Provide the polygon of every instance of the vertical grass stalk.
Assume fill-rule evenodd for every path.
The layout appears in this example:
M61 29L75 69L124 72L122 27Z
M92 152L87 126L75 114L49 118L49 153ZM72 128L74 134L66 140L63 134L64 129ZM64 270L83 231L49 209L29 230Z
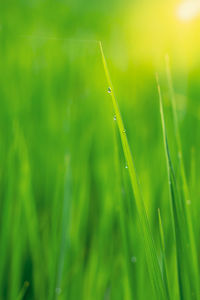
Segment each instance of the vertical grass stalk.
M109 89L111 95L112 103L120 135L122 145L124 154L127 164L128 168L133 192L136 204L137 211L139 219L141 231L142 236L144 240L144 244L147 262L150 277L154 291L156 299L168 299L166 289L162 277L161 269L159 263L154 241L146 211L140 190L134 165L127 137L126 132L120 112L119 107L115 95L105 57L101 41L99 44L103 65Z

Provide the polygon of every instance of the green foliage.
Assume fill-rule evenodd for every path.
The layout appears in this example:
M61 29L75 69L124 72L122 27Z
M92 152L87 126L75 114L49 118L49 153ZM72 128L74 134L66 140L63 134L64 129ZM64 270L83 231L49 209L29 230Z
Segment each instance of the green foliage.
M133 8L131 3L108 3L104 1L100 4L80 1L68 3L61 1L56 3L33 1L19 1L19 6L4 3L0 12L2 25L0 32L0 232L0 299L28 299L47 300L60 299L115 300L174 299L187 300L200 298L199 283L199 198L200 194L199 177L199 94L199 63L197 58L196 65L182 65L173 46L169 47L171 68L168 56L164 67L164 52L160 42L157 50L155 35L147 43L141 23L137 18L130 25L130 16L121 20L121 8L127 5L126 10ZM159 73L161 86L157 79L158 94L154 74L156 69ZM148 27L154 31L154 26L144 23L144 29ZM130 26L134 27L132 39ZM37 14L37 22L32 16ZM135 9L141 6L136 2Z

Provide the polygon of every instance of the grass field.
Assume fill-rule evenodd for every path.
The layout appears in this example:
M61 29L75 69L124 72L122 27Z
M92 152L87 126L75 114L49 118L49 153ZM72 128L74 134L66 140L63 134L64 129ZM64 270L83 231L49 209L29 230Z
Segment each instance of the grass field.
M64 1L20 1L13 3L4 0L0 5L0 207L0 300L51 300L55 299L64 300L150 300L195 300L200 299L200 221L200 155L200 67L198 31L200 27L199 6L190 1L185 6L174 0L164 3L158 0L146 1Z

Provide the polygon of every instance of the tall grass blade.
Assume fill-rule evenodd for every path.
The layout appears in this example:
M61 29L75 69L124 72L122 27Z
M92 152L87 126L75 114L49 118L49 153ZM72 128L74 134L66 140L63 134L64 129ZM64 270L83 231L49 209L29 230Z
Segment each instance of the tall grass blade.
M178 274L180 297L182 299L199 299L198 275L197 266L194 262L193 252L195 249L191 247L192 244L190 238L190 228L189 228L183 202L180 195L178 188L168 145L168 141L165 123L162 101L161 89L157 78L158 91L159 95L160 111L162 127L163 134L163 138L165 153L170 194L172 214L173 218L172 223L173 231L175 235L176 245L177 268Z
M172 299L170 295L169 280L167 267L167 263L166 252L165 243L163 227L160 211L160 209L158 209L159 226L160 238L162 254L162 266L163 280L166 285L166 287L167 295L168 299Z
M16 135L18 135L18 139L17 152L18 157L20 166L19 185L19 196L21 200L21 203L24 216L24 220L27 225L27 231L29 242L30 252L33 260L34 276L33 280L34 282L33 286L35 295L38 299L42 299L44 296L44 286L41 284L39 274L40 276L43 269L42 268L45 264L42 258L44 258L43 254L41 250L41 243L38 216L36 206L32 192L31 181L31 172L28 153L27 145L22 131L18 123L15 124L16 130Z
M175 95L172 78L170 67L170 62L169 57L170 56L166 55L166 67L167 79L170 93L170 97L172 108L174 127L175 134L176 140L176 144L179 162L180 173L181 177L182 193L181 195L183 208L185 216L185 221L187 225L188 237L188 246L191 258L191 275L193 272L194 280L196 283L197 290L199 295L199 281L198 260L196 247L195 240L194 230L192 221L190 208L189 204L191 203L191 197L188 185L184 167L182 149L180 133L179 129L177 111Z
M70 234L69 230L70 226L70 220L71 214L70 216L71 210L71 175L70 160L70 156L68 155L67 154L65 163L66 167L65 183L64 188L65 188L64 193L64 197L62 211L62 233L61 237L59 253L57 271L56 285L55 289L56 291L61 288L60 287L62 282L62 278L65 260L67 250L68 251L70 244ZM58 293L56 293L56 295L55 299L58 299Z
M167 294L164 282L163 281L160 267L150 226L147 215L143 200L141 194L133 161L127 137L126 132L120 112L119 108L114 92L106 61L103 49L101 42L99 44L102 60L107 81L112 100L112 103L119 131L123 149L129 172L131 183L132 188L136 204L140 225L142 235L144 239L145 248L148 267L149 273L152 283L155 294L156 299L167 299Z
M170 95L170 99L172 108L173 118L174 128L176 140L177 151L180 168L181 175L182 181L182 186L185 197L185 201L189 201L190 200L190 196L184 167L183 160L182 150L181 141L178 123L177 110L175 96L172 79L170 68L170 64L169 57L170 56L166 55L166 71L168 84Z

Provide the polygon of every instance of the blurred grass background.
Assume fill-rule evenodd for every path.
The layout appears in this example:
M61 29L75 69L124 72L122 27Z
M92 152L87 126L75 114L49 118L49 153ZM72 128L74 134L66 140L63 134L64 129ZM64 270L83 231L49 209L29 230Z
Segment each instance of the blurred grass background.
M139 222L125 159L116 125L98 43L102 40L111 77L124 122L153 236L159 261L162 255L160 244L158 212L160 207L164 230L171 299L188 299L179 295L175 259L175 243L173 237L167 174L155 74L159 73L161 84L169 143L176 176L180 177L175 141L170 97L165 68L165 54L169 53L182 144L183 158L191 196L188 202L192 217L197 253L199 253L199 183L199 131L200 61L199 57L200 43L198 39L200 20L198 16L190 20L182 20L176 12L181 2L172 0L165 2L154 0L148 1L65 1L2 1L0 7L0 195L0 299L157 299L151 284L143 236L139 229ZM191 295L191 299L199 299L199 295Z

